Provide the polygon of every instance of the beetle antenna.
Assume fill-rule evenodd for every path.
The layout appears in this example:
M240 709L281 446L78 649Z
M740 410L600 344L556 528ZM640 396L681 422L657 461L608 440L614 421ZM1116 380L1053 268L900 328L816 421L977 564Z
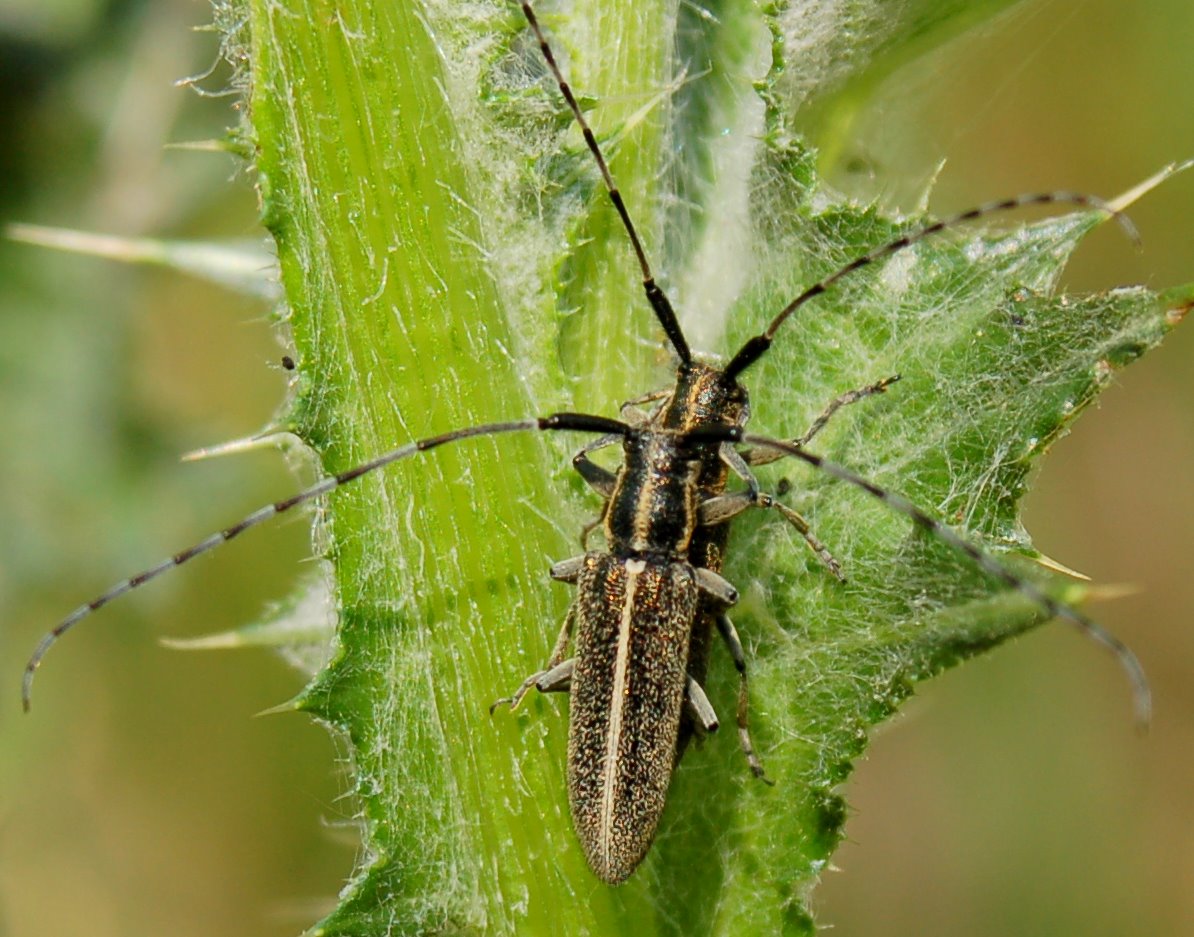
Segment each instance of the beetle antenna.
M557 413L546 417L477 425L411 442L338 474L323 479L312 486L288 498L262 507L231 526L210 535L197 543L114 585L100 595L74 610L41 639L25 667L22 682L22 705L26 712L30 710L33 678L45 655L56 642L82 620L119 597L202 554L206 553L276 516L321 496L376 470L416 454L447 444L470 438L533 430L544 431L557 430L591 432L607 435L625 435L631 428L623 422L593 415L574 413Z
M584 116L573 92L563 75L530 3L522 0L521 9L533 32L546 63L578 125L599 169L609 198L616 210L628 235L641 270L644 290L659 322L683 365L692 363L692 355L675 313L666 295L656 282L644 248L594 134Z
M736 354L724 371L727 378L734 379L763 355L770 346L777 331L794 312L810 300L819 295L853 272L907 248L927 238L978 218L1027 206L1058 204L1077 205L1105 212L1119 223L1133 243L1139 243L1138 232L1126 214L1099 197L1070 191L1053 191L1044 193L1026 194L984 204L936 222L900 237L857 258L805 290L780 311L763 332L749 339Z
M1150 722L1152 708L1150 687L1142 666L1134 653L1119 638L1068 604L1054 598L1029 580L1014 572L987 552L931 516L904 497L887 490L844 467L789 443L762 436L742 433L737 427L721 427L721 432L726 438L752 446L770 449L800 460L843 482L862 490L895 511L911 519L915 525L952 548L965 554L982 570L1024 595L1054 617L1063 619L1083 634L1104 647L1114 656L1127 677L1132 691L1135 717L1138 729L1145 730Z

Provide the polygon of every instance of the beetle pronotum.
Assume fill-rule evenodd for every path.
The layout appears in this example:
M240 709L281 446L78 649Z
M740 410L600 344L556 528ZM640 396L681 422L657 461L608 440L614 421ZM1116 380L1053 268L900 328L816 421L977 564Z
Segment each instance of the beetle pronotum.
M42 639L25 668L22 700L28 710L34 673L51 645L79 621L116 598L278 514L326 494L374 470L440 446L476 437L523 432L568 431L598 435L575 455L572 465L604 501L601 519L607 547L555 564L552 577L576 585L577 593L549 661L504 701L514 707L532 687L544 692L568 690L571 695L568 766L569 796L574 824L588 862L598 877L612 885L626 880L647 853L665 803L671 776L689 735L717 729L717 717L703 690L706 647L717 630L739 670L737 725L741 745L753 774L766 777L749 735L745 655L727 611L737 600L737 590L720 575L731 519L750 508L774 509L797 530L831 574L841 579L842 567L798 514L761 489L750 468L786 457L799 460L877 499L1057 617L1061 617L1112 651L1130 678L1139 720L1149 718L1149 690L1138 661L1125 645L1087 617L1041 590L904 498L808 451L805 447L839 408L885 392L899 378L895 374L837 396L803 435L788 442L746 432L748 397L738 378L766 353L785 322L800 308L851 273L965 221L1027 205L1068 203L1120 214L1094 196L1062 191L1020 196L986 204L922 228L867 253L809 287L780 310L762 332L745 342L723 368L694 356L668 298L655 281L649 259L595 137L557 63L529 2L520 5L554 80L583 135L639 265L646 297L677 361L675 385L628 402L619 419L569 412L462 428L406 444L260 510L113 587L75 610ZM588 458L596 449L621 444L623 462L614 473ZM728 488L731 474L744 484Z

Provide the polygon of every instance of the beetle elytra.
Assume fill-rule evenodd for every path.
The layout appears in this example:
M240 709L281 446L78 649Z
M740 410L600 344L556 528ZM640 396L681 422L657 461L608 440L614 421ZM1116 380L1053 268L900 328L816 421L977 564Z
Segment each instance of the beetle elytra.
M23 698L28 709L33 675L51 644L82 619L119 596L262 523L382 467L438 447L476 437L525 432L562 431L597 434L572 460L581 477L603 498L604 547L554 565L552 577L576 585L576 596L549 660L505 701L514 706L531 689L570 692L568 787L574 825L591 868L604 882L624 882L647 854L665 805L672 773L690 735L714 731L719 721L703 689L708 645L716 631L730 651L740 676L736 721L741 745L752 773L766 777L750 738L745 654L728 614L738 594L721 575L731 520L751 508L775 510L797 530L832 576L843 577L842 567L801 516L761 489L750 469L785 457L799 459L883 502L1037 603L1111 649L1132 680L1139 717L1148 718L1148 689L1136 658L1123 644L1085 616L1042 591L908 501L805 449L838 409L887 392L898 376L877 374L873 384L838 395L802 436L786 442L747 433L748 396L738 379L766 353L783 325L797 310L849 274L966 220L1027 205L1070 203L1119 214L1097 198L1070 192L1050 192L993 202L930 225L869 252L804 290L720 368L695 356L666 294L656 283L647 255L596 139L558 65L528 2L521 7L552 75L586 141L639 264L645 295L677 361L676 384L629 402L618 420L574 412L466 427L404 445L260 510L128 579L75 610L41 641L24 671ZM614 473L589 459L589 454L613 444L622 446L622 463Z

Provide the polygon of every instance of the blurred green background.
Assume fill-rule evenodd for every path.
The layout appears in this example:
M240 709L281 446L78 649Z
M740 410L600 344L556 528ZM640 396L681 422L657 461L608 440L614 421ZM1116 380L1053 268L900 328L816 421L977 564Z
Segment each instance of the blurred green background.
M286 386L266 307L168 272L119 266L4 242L0 244L0 935L293 935L326 910L353 861L351 806L338 799L342 753L322 729L298 715L251 717L295 693L301 681L267 652L183 654L159 648L157 637L207 634L254 618L306 569L307 525L301 519L262 530L111 608L70 638L40 675L33 714L19 714L19 669L40 634L74 605L115 580L295 487L279 456L266 452L180 466L179 452L253 432L268 421ZM1194 586L1187 535L1194 512L1194 326L1188 325L1123 377L1052 453L1028 505L1028 523L1041 550L1105 583L1130 583L1140 591L1093 610L1143 658L1156 692L1156 719L1147 740L1133 735L1127 688L1109 657L1061 626L1051 626L929 684L876 739L846 790L855 816L814 904L839 935L1194 935L1194 647ZM1036 0L895 75L853 129L840 186L906 206L944 158L931 204L942 213L994 197L1059 185L1115 195L1170 161L1194 156L1194 94L1186 51L1194 34L1194 7L1186 0L1129 3ZM206 2L0 0L0 218L130 235L259 238L253 191L233 157L163 149L161 143L212 139L235 119L230 98L202 98L171 83L207 68L216 55ZM1174 179L1131 211L1146 241L1138 254L1108 225L1081 250L1066 279L1079 291L1138 281L1161 287L1194 279L1194 172ZM223 71L202 84L219 90Z

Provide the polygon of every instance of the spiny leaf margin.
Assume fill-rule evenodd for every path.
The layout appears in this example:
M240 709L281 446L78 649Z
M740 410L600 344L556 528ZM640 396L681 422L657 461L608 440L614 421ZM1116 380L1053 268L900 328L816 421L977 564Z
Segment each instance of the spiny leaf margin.
M742 523L727 572L748 594L737 616L753 652L755 728L779 787L773 792L749 781L729 733L685 757L655 851L632 883L615 891L596 886L572 842L563 791L563 702L535 700L519 716L486 721L483 707L542 661L569 596L543 584L546 562L575 552L575 531L595 506L563 468L572 440L529 440L465 445L336 494L320 521L320 547L336 568L341 617L339 658L303 694L301 705L347 736L366 842L358 876L316 933L809 933L807 892L840 837L845 810L837 791L870 726L890 714L918 680L1038 623L1040 613L850 490L801 473L795 501L848 568L851 584L839 587L771 517ZM234 22L235 58L248 58L251 114L265 221L276 238L306 393L291 422L333 472L408 439L456 426L572 406L609 412L619 400L667 383L666 369L620 233L513 5L489 3L345 6L252 2ZM927 244L861 276L802 314L751 379L759 430L797 434L832 396L899 370L904 379L889 395L843 412L817 447L969 530L994 550L1032 553L1014 512L1029 465L1123 362L1157 341L1187 296L1124 291L1079 302L1047 298L1065 259L1098 218L1079 215L1010 232ZM791 11L780 4L754 14L728 3L702 24L662 1L541 10L581 95L601 94L594 118L636 217L693 330L730 349L812 279L911 225L840 201L815 178L815 154L794 133L789 104ZM712 325L692 283L708 256L743 265L738 301ZM760 140L738 192L717 179L717 154L702 141L722 120L736 140ZM677 47L707 52L709 68L678 83L671 39L681 28L699 31ZM771 69L748 95L752 48L771 34ZM731 670L718 664L709 691L724 712L734 697ZM737 228L712 215L741 195ZM1023 559L1016 566L1043 584L1054 581ZM716 120L691 102L717 100Z

